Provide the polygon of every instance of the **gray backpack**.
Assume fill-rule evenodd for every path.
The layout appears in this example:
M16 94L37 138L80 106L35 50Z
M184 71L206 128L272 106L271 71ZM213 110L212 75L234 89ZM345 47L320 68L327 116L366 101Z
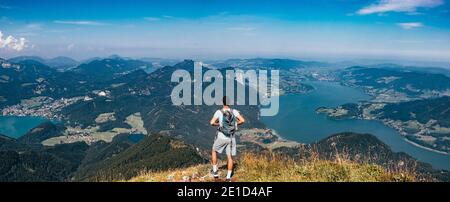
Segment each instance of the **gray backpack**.
M235 132L237 128L236 127L236 118L232 111L232 109L228 110L225 110L221 109L221 111L223 115L221 126L219 126L218 131L222 132L225 136L229 137L233 135L234 135Z

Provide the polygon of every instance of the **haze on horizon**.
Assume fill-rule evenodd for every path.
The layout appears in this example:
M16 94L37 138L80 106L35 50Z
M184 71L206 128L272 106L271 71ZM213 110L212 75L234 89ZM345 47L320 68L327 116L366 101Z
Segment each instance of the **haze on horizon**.
M67 56L79 59L116 54L133 57L189 58L214 59L256 57L322 58L335 59L349 59L354 58L443 62L450 62L450 7L447 0L376 0L362 1L358 0L272 1L261 0L231 1L212 0L208 1L195 0L189 1L176 0L147 2L138 0L130 1L83 0L70 2L52 0L34 1L28 0L22 1L0 0L0 57L7 58L22 55L34 55L44 57Z

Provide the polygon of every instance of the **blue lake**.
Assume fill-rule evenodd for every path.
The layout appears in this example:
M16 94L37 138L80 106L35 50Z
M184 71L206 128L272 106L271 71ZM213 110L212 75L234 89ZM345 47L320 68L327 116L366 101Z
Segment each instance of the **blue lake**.
M434 152L415 146L409 143L395 130L377 121L367 120L332 120L327 118L325 114L318 114L314 111L319 107L323 106L330 107L334 107L344 103L355 102L362 100L369 100L372 98L361 90L343 86L338 83L332 82L316 81L307 83L315 87L315 90L311 93L299 95L288 95L280 97L280 109L278 115L271 117L262 117L262 120L268 127L273 129L284 138L297 141L304 143L309 143L317 141L336 133L343 132L371 133L387 144L395 151L402 151L424 162L430 163L436 168L450 170L450 155L447 155Z
M17 138L23 135L33 128L46 121L48 120L46 119L41 117L27 116L0 116L0 134L2 134L10 137Z

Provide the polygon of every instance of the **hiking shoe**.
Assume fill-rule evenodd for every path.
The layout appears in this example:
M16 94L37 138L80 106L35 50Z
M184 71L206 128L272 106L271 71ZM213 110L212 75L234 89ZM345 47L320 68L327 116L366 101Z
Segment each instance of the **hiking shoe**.
M212 169L211 173L213 177L217 179L218 177L219 179L219 175L218 171L215 171L215 173Z
M225 182L232 182L231 178L226 178Z

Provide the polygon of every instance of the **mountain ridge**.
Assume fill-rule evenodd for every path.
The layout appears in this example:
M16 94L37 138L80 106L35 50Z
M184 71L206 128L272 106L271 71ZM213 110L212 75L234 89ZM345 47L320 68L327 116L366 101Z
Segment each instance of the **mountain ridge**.
M52 58L44 58L37 56L20 56L16 57L10 58L7 61L14 63L18 63L22 62L26 60L31 60L36 61L49 66L58 70L62 70L63 71L75 66L79 64L80 63L76 60L66 56L59 56Z
M245 150L243 154L239 154L237 158L233 178L234 181L245 182L312 182L344 182L348 181L355 182L376 182L421 181L449 181L450 172L436 171L435 175L422 174L423 170L416 170L413 164L392 164L392 166L381 165L367 159L363 160L362 159L356 160L355 158L366 158L364 155L365 146L356 147L357 153L361 152L359 157L350 152L329 145L330 143L341 144L348 144L348 140L341 142L338 139L344 139L358 140L362 143L374 146L382 146L379 151L383 153L389 153L393 151L374 136L367 134L345 133L336 134L312 144L289 148L285 147L275 150L265 150L256 152L251 150ZM166 171L144 171L130 179L124 181L133 182L207 182L222 181L213 179L210 174L211 165L207 164L198 164L193 166L185 168L179 168ZM331 148L335 153L331 152L329 153L318 150L310 149L318 146L325 148ZM226 166L223 162L220 167L222 177ZM368 139L374 142L365 143ZM310 147L308 152L305 147ZM303 151L307 156L302 156ZM117 179L121 181L124 179Z

